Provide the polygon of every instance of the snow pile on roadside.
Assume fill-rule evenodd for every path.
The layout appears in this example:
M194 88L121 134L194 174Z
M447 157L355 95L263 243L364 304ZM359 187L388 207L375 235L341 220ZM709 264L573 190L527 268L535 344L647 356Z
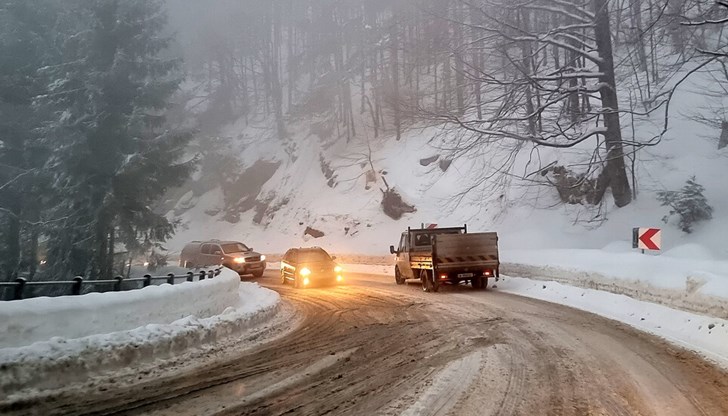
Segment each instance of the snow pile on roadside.
M640 301L629 297L596 290L578 288L551 281L547 282L508 277L498 285L498 291L510 293L565 305L590 312L625 323L642 331L656 335L672 343L700 354L728 369L728 320L704 316L677 310L647 302Z
M728 319L728 261L711 259L710 255L695 245L680 246L660 255L643 254L635 252L621 244L612 244L601 250L558 249L533 251L517 250L503 250L501 257L503 274L542 280L553 280L571 285L622 294L638 299L667 305L675 308Z
M54 389L117 369L178 355L190 348L197 348L240 333L269 319L277 313L280 305L280 296L275 292L261 287L256 283L245 282L232 290L236 300L232 307L227 307L218 314L205 318L190 315L167 324L150 324L130 330L88 336L76 339L56 338L24 347L0 349L0 392L7 395L27 388L40 389Z
M67 338L78 338L91 335L129 330L148 324L167 324L187 316L206 318L220 314L227 308L238 303L237 288L240 280L236 273L227 271L214 278L195 282L186 282L174 285L150 286L142 289L120 292L92 293L80 296L45 297L0 303L0 348L19 347L59 336Z

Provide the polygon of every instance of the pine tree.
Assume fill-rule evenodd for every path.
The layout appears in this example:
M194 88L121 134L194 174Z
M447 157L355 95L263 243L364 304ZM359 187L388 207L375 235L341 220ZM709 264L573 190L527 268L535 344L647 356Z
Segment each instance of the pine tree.
M83 274L92 278L110 275L113 271L115 247L119 242L136 249L154 241L163 241L173 233L174 225L151 209L153 203L168 187L181 184L190 171L190 163L179 162L189 135L164 131L164 111L179 85L178 60L165 55L170 39L162 35L167 20L160 0L94 0L75 2L59 25L66 33L62 46L65 64L54 68L47 105L55 109L59 122L49 127L48 134L55 136L58 150L54 156L56 186L63 191L56 204L55 218L66 218L55 231L50 232L49 262L63 274Z
M663 222L667 223L672 215L678 215L678 225L683 232L691 233L693 229L693 225L697 222L712 219L713 208L708 204L707 200L703 194L705 188L696 182L694 175L686 183L680 191L664 191L658 192L658 201L660 201L662 206L669 206L671 209L668 215L663 218Z
M0 2L0 274L7 279L15 275L20 267L27 268L33 275L37 261L37 248L40 229L39 220L47 189L47 174L42 168L50 153L48 145L38 133L38 129L45 120L46 114L35 105L35 97L44 91L45 81L38 69L55 61L58 57L53 53L51 28L55 13L54 4L48 0L9 0Z

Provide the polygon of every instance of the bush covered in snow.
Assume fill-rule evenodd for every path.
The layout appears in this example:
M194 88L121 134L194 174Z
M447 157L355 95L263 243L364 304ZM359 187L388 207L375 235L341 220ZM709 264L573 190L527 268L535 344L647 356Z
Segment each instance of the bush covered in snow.
M680 191L662 191L658 192L658 199L663 206L669 206L672 210L662 219L666 224L672 215L678 215L678 225L681 230L687 233L691 233L694 224L699 221L708 220L712 218L713 208L709 205L705 196L703 195L704 187L696 182L694 175L686 183Z

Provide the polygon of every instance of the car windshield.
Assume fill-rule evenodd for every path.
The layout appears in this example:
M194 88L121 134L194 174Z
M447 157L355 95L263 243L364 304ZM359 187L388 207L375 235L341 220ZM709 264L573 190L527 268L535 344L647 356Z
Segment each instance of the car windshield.
M320 262L327 262L332 260L327 253L323 251L301 251L300 254L300 262L309 262L313 263Z
M237 253L250 251L248 247L241 243L230 243L228 244L222 244L221 246L225 254L226 253Z

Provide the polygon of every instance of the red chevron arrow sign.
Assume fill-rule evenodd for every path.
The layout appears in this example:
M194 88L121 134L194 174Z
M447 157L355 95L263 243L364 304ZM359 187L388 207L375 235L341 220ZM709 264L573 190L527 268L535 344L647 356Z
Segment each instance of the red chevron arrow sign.
M661 229L653 228L633 228L633 248L637 248L645 250L661 250Z

